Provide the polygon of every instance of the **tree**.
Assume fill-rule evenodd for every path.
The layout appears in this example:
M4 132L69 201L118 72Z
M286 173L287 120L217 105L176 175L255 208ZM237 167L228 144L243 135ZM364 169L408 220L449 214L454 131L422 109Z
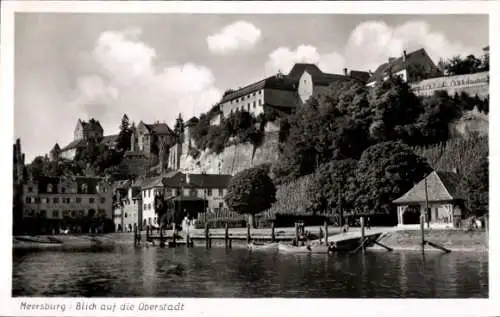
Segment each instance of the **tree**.
M459 75L477 73L475 72L483 71L486 65L484 65L482 61L471 54L464 58L459 55L455 56L443 63L444 71L449 75ZM488 62L488 69L489 67L489 60Z
M336 160L321 165L315 173L307 189L307 197L310 197L309 206L309 210L314 213L318 211L334 211L339 218L341 223L343 215L340 209L345 210L351 209L354 202L353 200L355 173L357 165L357 161L352 159Z
M371 213L384 214L390 214L394 211L393 200L399 197L409 190L427 174L432 170L425 159L417 155L406 145L400 142L396 142L390 141L377 144L370 147L364 151L358 163L356 173L357 189L355 206L357 210Z
M131 138L132 132L129 125L129 121L128 116L124 114L121 121L120 130L117 140L117 149L119 149L122 151L127 151L131 149Z
M264 168L259 167L244 170L235 175L231 180L228 186L228 192L224 199L230 210L243 214L247 214L249 218L249 222L254 229L255 227L255 222L254 215L270 208L276 199L276 189L271 179Z
M472 212L479 215L486 210L488 210L489 200L489 163L488 156L484 155L475 164L470 173L466 177L461 185L461 189L465 193L467 206Z

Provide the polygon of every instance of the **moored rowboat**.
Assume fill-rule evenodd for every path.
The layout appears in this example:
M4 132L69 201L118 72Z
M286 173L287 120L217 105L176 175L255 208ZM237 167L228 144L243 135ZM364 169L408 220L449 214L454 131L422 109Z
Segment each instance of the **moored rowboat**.
M280 252L287 253L325 253L325 254L329 252L329 247L325 245L319 245L295 246L283 244L279 244L278 248Z
M250 250L277 250L278 248L278 243L261 244L251 243L247 245Z

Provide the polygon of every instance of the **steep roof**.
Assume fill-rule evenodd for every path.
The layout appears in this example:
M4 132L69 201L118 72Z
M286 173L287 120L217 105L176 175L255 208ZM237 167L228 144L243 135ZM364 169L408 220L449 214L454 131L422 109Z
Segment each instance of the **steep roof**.
M290 71L287 76L298 83L301 75L306 71L311 75L314 85L318 85L322 86L324 85L328 85L337 80L347 80L351 78L345 75L324 73L319 69L317 65L313 64L305 63L296 63Z
M369 72L361 71L351 70L349 74L349 76L362 82L365 83L369 80L370 76L371 76Z
M295 80L291 80L285 75L274 75L248 85L242 88L232 91L227 91L221 100L221 103L241 97L264 88L274 89L285 90L293 91L297 89L297 83Z
M150 133L158 134L162 135L167 134L173 134L174 132L170 129L166 123L155 123L151 124L144 124Z
M118 141L117 140L119 135L117 134L113 135L111 135L103 136L102 142L106 143L110 143Z
M181 185L186 188L227 188L232 176L224 174L189 174L189 184L187 181L187 175L183 173L177 171L173 171L170 175L168 173L163 179L163 185L166 187L180 187Z
M457 189L461 179L459 175L452 172L438 171L434 171L418 183L411 189L401 197L392 202L396 204L417 203L426 202L425 191L425 185L427 182L427 191L428 201L430 202L449 201L457 199L464 199Z
M75 149L80 146L84 143L84 140L74 140L71 142L63 148L61 150L62 152L67 151L74 149Z

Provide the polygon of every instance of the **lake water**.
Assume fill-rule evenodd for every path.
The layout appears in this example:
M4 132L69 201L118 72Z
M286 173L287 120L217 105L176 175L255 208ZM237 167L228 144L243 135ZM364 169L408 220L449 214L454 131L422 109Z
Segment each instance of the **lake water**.
M488 253L454 252L447 254L429 252L423 257L421 252L406 251L402 252L368 251L365 255L360 254L352 255L343 254L330 255L286 254L250 251L243 248L224 249L184 248L169 249L151 248L135 248L128 246L119 246L107 249L44 251L13 250L13 275L12 296L120 297L284 297L317 298L484 298L488 298Z

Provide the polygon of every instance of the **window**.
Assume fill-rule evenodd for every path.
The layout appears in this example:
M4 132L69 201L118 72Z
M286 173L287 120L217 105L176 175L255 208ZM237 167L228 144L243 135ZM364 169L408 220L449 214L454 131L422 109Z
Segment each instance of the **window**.
M262 101L260 98L258 101L258 105L261 106L262 105Z
M195 188L191 188L189 192L189 196L194 197L198 196L196 194L196 190Z
M210 188L207 189L207 194L209 197L212 196L212 189Z
M152 196L151 195L151 189L148 189L148 197Z
M219 208L221 209L225 206L224 205L221 201L219 204Z
M66 201L68 204L71 203L71 198L67 198Z
M146 197L146 190L144 190L143 193L143 197Z
M254 110L256 107L256 103L257 102L253 101L253 106Z
M61 187L61 193L65 193L66 192L66 188L65 187Z
M44 203L48 203L48 198L42 198L42 201L40 202Z
M144 204L143 207L144 210L147 210L147 204Z
M31 197L26 197L25 201L26 199L26 203L29 203L27 204L31 203Z
M58 197L54 197L53 199L53 203L59 203L59 198Z
M63 217L69 217L70 215L70 211L68 210L64 210L63 213Z
M151 217L148 217L148 224L151 224L151 219L152 221Z
M154 217L153 222L154 220L154 224L157 224L157 217Z
M247 106L247 111L250 111L250 103L248 103Z
M255 91L252 95L253 96L257 95L256 94Z
M28 192L31 192L29 193L33 192L33 187L28 187Z
M78 216L81 217L85 216L84 215L84 211L83 210L79 210L78 212Z
M95 202L95 200L92 196L90 199L89 197L89 203L91 203L91 204Z
M171 194L171 190L172 189L168 188L166 189L165 190L165 195L167 196L171 196L172 192Z
M262 90L259 90L259 94L261 95L262 94Z
M41 210L40 212L40 216L43 217L47 216L46 215L46 210Z
M104 204L106 200L105 197L101 197L100 199L100 203L103 204Z
M87 184L82 184L81 189L82 193L87 193L88 189L88 188Z
M35 197L35 203L40 203L41 199L39 197Z
M47 186L47 191L48 193L52 193L53 189L52 183L51 185L50 182Z
M223 196L223 189L218 189L219 195L219 196Z
M128 216L127 212L126 214L125 212L124 217L127 218Z
M71 211L71 217L75 217L76 215L76 211L72 210L74 211Z
M52 213L52 217L54 218L58 218L59 216L59 211L58 210L54 210Z
M79 197L76 198L76 203L81 203L81 198Z

